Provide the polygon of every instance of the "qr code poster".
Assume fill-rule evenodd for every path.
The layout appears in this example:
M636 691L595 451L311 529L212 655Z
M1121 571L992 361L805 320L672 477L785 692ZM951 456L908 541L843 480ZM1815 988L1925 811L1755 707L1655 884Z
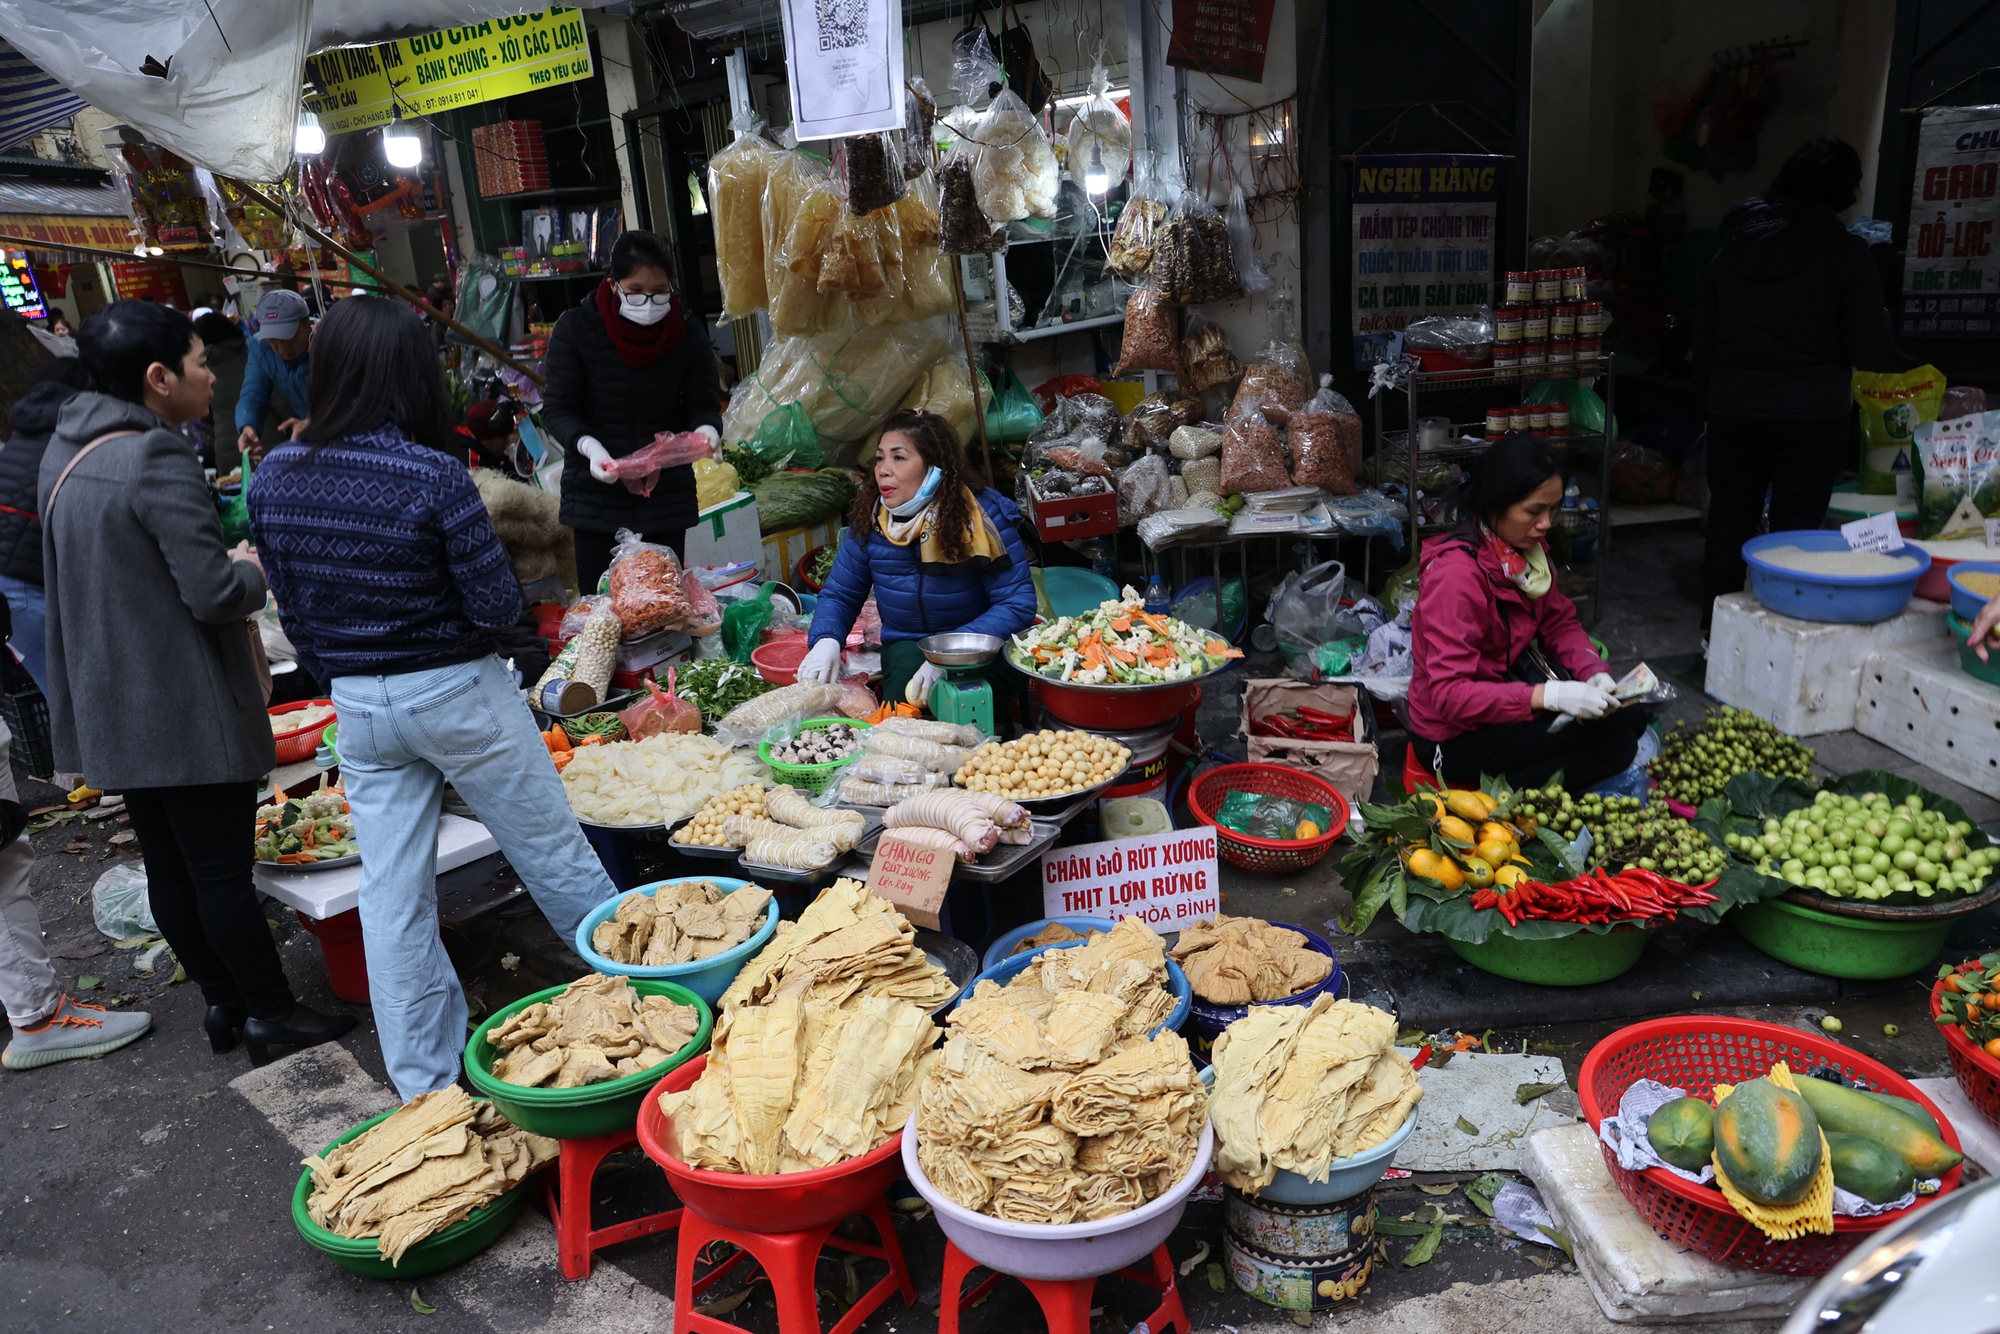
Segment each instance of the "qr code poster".
M904 63L901 0L781 0L796 137L804 141L901 128L904 118L902 71Z

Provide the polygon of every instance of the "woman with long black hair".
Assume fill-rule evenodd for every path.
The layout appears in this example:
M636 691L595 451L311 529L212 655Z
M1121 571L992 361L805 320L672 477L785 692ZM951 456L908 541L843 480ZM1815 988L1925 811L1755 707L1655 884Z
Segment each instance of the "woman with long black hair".
M464 994L438 934L436 899L436 831L447 780L484 822L560 937L568 940L586 911L617 892L572 817L560 779L497 649L521 613L521 590L465 464L451 455L448 395L428 333L414 312L386 299L356 295L332 305L314 336L310 424L291 442L274 448L255 474L248 500L252 528L288 635L308 669L329 685L338 714L343 779L363 857L360 909L374 1012L388 1074L405 1100L451 1085L458 1075L468 1013Z

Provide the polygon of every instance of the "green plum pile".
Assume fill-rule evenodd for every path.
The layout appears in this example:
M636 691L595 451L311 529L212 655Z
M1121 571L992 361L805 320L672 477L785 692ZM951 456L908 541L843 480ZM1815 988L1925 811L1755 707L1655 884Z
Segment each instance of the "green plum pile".
M1664 806L1643 806L1637 798L1589 793L1575 798L1558 785L1526 791L1518 796L1511 817L1524 825L1546 826L1566 840L1573 840L1582 829L1590 829L1596 856L1607 866L1618 868L1636 866L1687 883L1701 884L1717 876L1726 865L1727 856L1693 825L1672 815Z
M1725 706L1711 713L1698 729L1690 729L1685 721L1678 723L1663 736L1660 755L1648 767L1657 791L1692 808L1722 794L1727 780L1739 773L1756 772L1775 777L1789 776L1810 782L1815 751L1746 710Z
M1758 871L1832 897L1871 901L1977 893L2000 865L2000 847L1970 847L1973 827L1967 820L1949 821L1914 794L1896 803L1880 792L1848 797L1822 791L1812 804L1764 822L1761 834L1727 833L1724 840L1731 849L1756 862Z

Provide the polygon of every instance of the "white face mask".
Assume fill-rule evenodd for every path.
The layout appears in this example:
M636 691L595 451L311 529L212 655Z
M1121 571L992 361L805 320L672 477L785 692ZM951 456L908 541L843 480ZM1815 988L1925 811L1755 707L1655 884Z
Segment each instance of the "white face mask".
M650 326L664 319L671 308L671 298L660 299L637 293L620 293L621 314L629 321L642 326Z

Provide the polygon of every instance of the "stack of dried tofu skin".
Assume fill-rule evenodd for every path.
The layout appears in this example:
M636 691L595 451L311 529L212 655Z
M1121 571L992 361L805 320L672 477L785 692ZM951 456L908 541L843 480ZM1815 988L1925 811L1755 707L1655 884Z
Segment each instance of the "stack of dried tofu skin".
M367 1132L321 1155L303 1159L315 1183L306 1207L313 1222L343 1238L376 1237L378 1252L395 1265L414 1244L492 1202L559 1154L559 1142L517 1129L488 1103L475 1101L455 1085L415 1098Z
M1058 921L1051 920L1037 933L1021 941L1010 950L1009 957L1024 953L1032 953L1053 944L1094 939L1106 933L1094 928L1084 933L1080 933Z
M1407 1060L1394 1050L1397 1020L1380 1009L1322 995L1309 1006L1258 1006L1218 1037L1212 1054L1216 1077L1209 1111L1216 1133L1215 1167L1224 1184L1253 1193L1270 1184L1280 1168L1314 1181L1325 1182L1332 1162L1379 1146L1400 1128L1422 1096L1422 1088Z
M1217 912L1211 920L1198 922L1181 932L1171 954L1184 968L1194 993L1212 1004L1233 1006L1278 1000L1298 994L1326 979L1332 968L1333 957L1310 947L1304 934L1252 917L1232 917Z
M1172 1031L1146 1037L1166 1016L1154 996L1173 1002L1158 982L1165 977L1164 951L1157 935L1131 918L1112 932L1076 948L1051 951L1007 987L984 981L950 1016L950 1035L918 1101L916 1125L923 1171L947 1197L966 1208L1013 1222L1067 1224L1118 1216L1153 1200L1183 1177L1192 1165L1205 1116L1205 1098L1185 1041Z
M795 923L779 922L774 938L742 969L718 1003L718 1037L730 1011L768 1004L783 996L796 995L806 1000L828 1000L837 1008L851 1008L861 997L878 996L901 1000L927 1013L953 996L956 987L942 969L931 963L915 943L915 930L901 914L859 882L843 877L820 894Z
M525 1007L488 1032L488 1043L500 1054L493 1062L492 1073L504 1082L531 1087L574 1088L635 1074L667 1060L694 1038L700 1027L700 1011L661 995L637 995L626 978L592 973L572 983L554 999Z
M659 967L711 958L745 941L759 929L772 893L752 884L727 893L707 880L665 883L650 894L638 891L628 892L611 917L597 926L592 933L592 949L614 963Z

